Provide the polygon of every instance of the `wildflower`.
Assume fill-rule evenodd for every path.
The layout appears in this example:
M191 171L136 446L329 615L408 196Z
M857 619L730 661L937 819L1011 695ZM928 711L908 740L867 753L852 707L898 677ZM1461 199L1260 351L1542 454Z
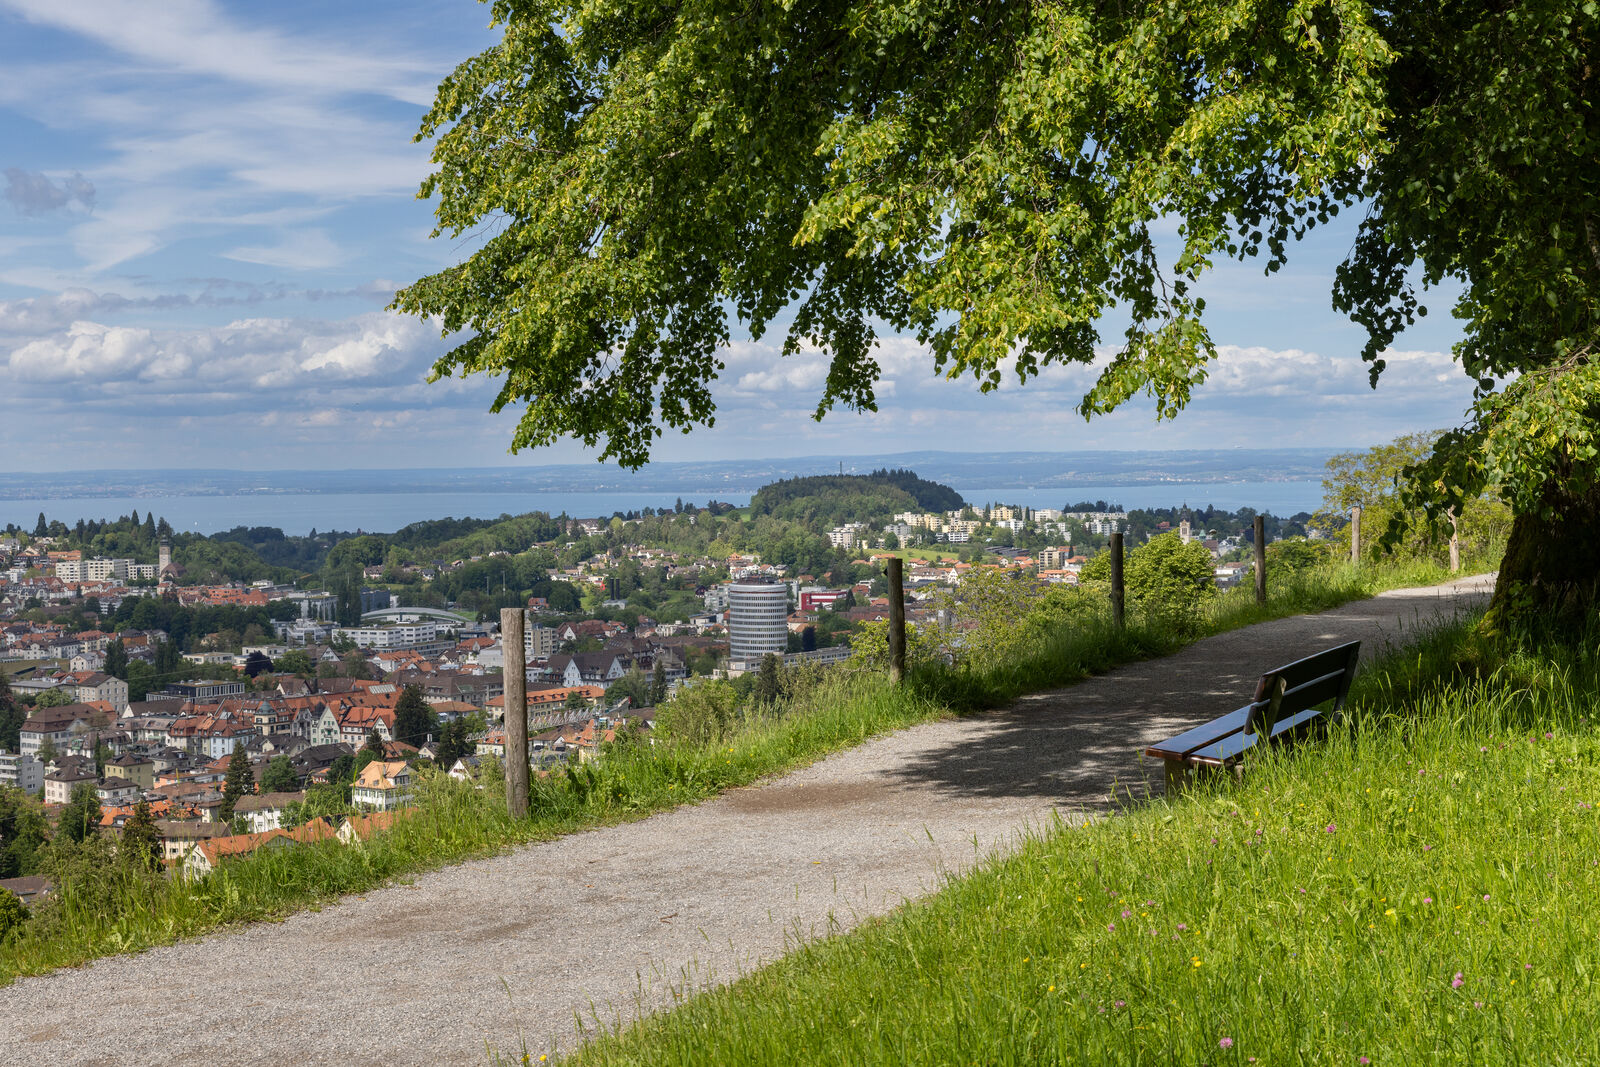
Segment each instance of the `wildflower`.
M1464 983L1464 979L1461 972L1457 972L1452 979L1452 988L1459 989Z
M1125 918L1129 918L1132 916L1132 912L1128 909L1124 909L1121 913L1121 917Z
M1429 897L1424 897L1422 902L1426 905L1433 903L1433 898Z
M1107 928L1108 931L1114 931L1116 927L1114 922L1112 923L1108 923Z
M1117 1008L1121 1008L1125 1007L1126 1002L1122 1000L1116 1000L1114 1006Z
M1524 969L1525 971L1533 969L1531 964L1524 964Z
M1202 960L1197 956L1191 958L1191 962L1193 967L1197 968L1202 966Z
M1054 992L1056 988L1053 984L1048 987L1047 992Z
M1233 1040L1229 1037L1224 1036L1219 1041L1219 1047L1223 1049L1230 1049L1233 1045Z
M1396 913L1395 909L1391 908L1385 910L1385 915L1389 917L1394 917Z
M1483 1005L1481 1001L1474 1001L1474 1005L1475 1009L1482 1009Z
M1187 930L1186 924L1182 923L1178 923L1175 928L1179 931L1183 931Z
M1359 1056L1358 1059L1358 1064L1365 1065L1370 1064L1370 1059L1366 1056Z
M1490 902L1490 894L1484 894L1483 898L1482 898L1484 902Z
M1430 844L1423 844L1423 852L1431 851L1435 847Z

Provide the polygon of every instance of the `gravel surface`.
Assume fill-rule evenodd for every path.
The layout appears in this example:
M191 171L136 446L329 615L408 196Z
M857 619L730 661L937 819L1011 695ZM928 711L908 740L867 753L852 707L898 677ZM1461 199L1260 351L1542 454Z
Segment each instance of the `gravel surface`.
M599 1023L614 1024L779 956L798 941L840 930L922 894L1057 817L1073 823L1161 788L1161 767L1142 762L1143 746L1244 703L1260 671L1343 640L1362 639L1366 655L1488 595L1490 578L1391 593L1321 614L1283 619L1209 638L1165 659L1133 664L1066 689L1030 696L999 713L910 727L766 783L630 824L595 830L442 870L313 912L0 987L0 1064L151 1064L195 1056L210 1064L445 1064L486 1062L486 1049L552 1051L571 1047Z

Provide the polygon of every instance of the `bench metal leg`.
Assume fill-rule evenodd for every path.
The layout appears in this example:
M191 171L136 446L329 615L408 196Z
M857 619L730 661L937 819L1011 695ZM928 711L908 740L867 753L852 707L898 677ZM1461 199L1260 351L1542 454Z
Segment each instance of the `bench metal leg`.
M1165 792L1168 797L1179 795L1186 787L1191 777L1191 771L1179 760L1164 760L1165 780Z

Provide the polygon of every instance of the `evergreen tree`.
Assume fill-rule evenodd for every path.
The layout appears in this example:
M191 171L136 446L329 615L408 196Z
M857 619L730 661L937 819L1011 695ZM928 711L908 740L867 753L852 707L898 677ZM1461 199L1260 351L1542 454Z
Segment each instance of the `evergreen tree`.
M437 718L424 699L420 685L413 684L405 686L395 708L395 740L418 747L423 744L427 736L437 731Z
M439 743L437 747L435 759L440 769L449 770L458 759L472 754L474 747L468 738L467 721L458 718L441 726Z
M0 748L12 752L20 751L20 730L27 717L27 709L17 702L11 690L8 675L0 669Z
M38 537L43 537L48 536L48 527L45 514L41 511L39 514L35 530L33 536Z
M293 792L299 790L299 780L287 755L279 755L270 760L263 773L261 787L262 793Z
M75 787L67 804L62 811L59 822L59 832L75 843L81 842L98 831L102 808L94 784L82 781Z
M668 685L664 661L658 658L654 665L652 673L651 696L651 706L658 706L666 699Z
M154 822L148 803L142 799L136 805L133 812L124 825L121 837L120 854L128 862L141 869L152 871L159 869L161 862L161 835Z
M781 666L779 658L776 654L768 653L762 658L754 689L754 699L758 704L771 705L780 697L782 689Z
M254 794L255 784L249 758L245 752L242 744L236 742L235 747L227 768L224 782L222 807L219 812L220 821L225 824L232 821L236 802L244 796Z
M111 642L107 647L104 666L105 673L122 680L126 681L128 672L128 657L125 645L120 637Z

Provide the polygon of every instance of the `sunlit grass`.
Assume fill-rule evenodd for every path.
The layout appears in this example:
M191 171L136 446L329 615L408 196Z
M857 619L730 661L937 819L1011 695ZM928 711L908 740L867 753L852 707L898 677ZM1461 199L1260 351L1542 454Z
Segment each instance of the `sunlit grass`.
M1077 830L1059 830L856 933L818 942L721 990L704 993L577 1053L581 1064L722 1064L812 1062L862 1064L1209 1063L1587 1063L1600 1052L1600 999L1595 996L1596 891L1600 889L1600 666L1594 652L1511 652L1490 666L1462 623L1362 676L1347 723L1325 742L1253 762L1242 784L1223 779L1173 802L1158 802ZM1480 678L1462 674L1464 658L1488 666Z
M1021 694L1065 685L1124 663L1173 651L1188 639L1273 617L1323 609L1386 588L1446 577L1435 572L1393 567L1319 571L1273 582L1268 608L1255 607L1250 590L1236 590L1218 599L1187 636L1133 616L1123 632L1112 628L1108 611L1079 619L1072 627L1041 634L1026 654L985 670L927 670L898 691L879 675L840 671L797 705L747 713L722 742L701 746L674 744L619 746L600 763L534 781L528 820L510 819L497 781L480 790L440 777L431 782L416 814L356 849L329 843L277 850L230 862L200 882L121 879L107 898L61 886L61 921L0 947L0 982L105 955L163 944L235 923L270 919L422 872L591 826L638 818L774 775L914 723L1003 704Z

